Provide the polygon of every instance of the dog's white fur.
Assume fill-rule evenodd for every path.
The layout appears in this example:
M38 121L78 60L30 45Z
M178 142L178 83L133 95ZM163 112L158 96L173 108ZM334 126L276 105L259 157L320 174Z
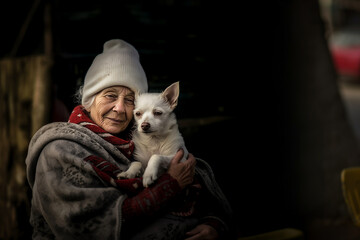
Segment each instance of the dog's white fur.
M165 172L171 160L181 147L184 151L184 158L180 161L184 161L188 155L183 138L179 132L176 117L173 111L177 105L179 94L179 81L171 85L161 93L145 93L138 96L135 103L134 116L136 123L136 128L133 133L133 139L135 146L134 157L136 161L132 162L128 170L119 174L119 177L130 178L134 177L143 169L145 169L143 176L143 184L146 188L155 181L161 173Z

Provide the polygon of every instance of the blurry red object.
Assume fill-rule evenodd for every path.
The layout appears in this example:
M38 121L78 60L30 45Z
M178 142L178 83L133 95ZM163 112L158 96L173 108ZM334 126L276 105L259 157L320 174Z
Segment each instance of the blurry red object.
M339 74L344 75L355 77L360 77L360 45L356 46L332 46L331 48L331 52L334 63L336 69Z

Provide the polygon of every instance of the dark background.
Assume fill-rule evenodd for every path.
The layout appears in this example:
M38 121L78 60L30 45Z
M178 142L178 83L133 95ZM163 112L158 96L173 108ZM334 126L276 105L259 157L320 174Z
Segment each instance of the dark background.
M189 152L209 162L221 187L233 207L235 231L242 236L288 227L298 228L306 232L314 219L347 217L339 186L339 173L342 167L357 162L357 154L336 87L336 75L331 62L324 36L325 30L316 1L209 1L197 0L129 1L55 0L51 2L54 66L51 79L56 90L52 95L64 103L70 112L75 105L73 95L81 84L94 57L101 52L105 41L116 38L122 39L132 44L139 52L142 65L147 75L150 91L161 91L175 81L180 81L180 98L176 112ZM40 1L21 43L15 54L13 48L21 27L34 2L13 0L0 8L1 36L0 56L4 58L25 56L44 53L43 14L46 1ZM335 143L323 139L335 132L337 138ZM333 149L330 158L327 149ZM339 156L347 160L341 162Z

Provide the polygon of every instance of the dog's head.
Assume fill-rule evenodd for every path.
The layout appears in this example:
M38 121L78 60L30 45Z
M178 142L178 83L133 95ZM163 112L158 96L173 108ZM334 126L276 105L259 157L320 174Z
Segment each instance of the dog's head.
M164 90L162 93L145 93L138 96L135 102L134 116L137 126L137 131L149 135L161 135L166 133L176 122L175 116L173 111L177 105L179 94L179 82L175 82Z

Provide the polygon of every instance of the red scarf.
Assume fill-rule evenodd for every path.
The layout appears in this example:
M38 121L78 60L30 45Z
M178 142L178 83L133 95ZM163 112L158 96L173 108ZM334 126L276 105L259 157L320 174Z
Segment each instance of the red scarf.
M105 140L110 143L117 147L130 161L134 150L134 145L133 141L129 139L129 134L124 134L128 140L122 139L109 133L99 126L89 118L88 113L83 106L79 105L80 106L75 107L70 116L68 122L78 124L88 129L97 134ZM117 179L117 174L122 171L114 164L106 160L94 155L90 155L83 160L90 163L93 168L99 177L103 180L118 188L129 191L134 193L143 187L142 182L140 178L128 179Z
M69 122L81 125L87 128L93 132L96 133L101 137L115 146L129 159L131 158L134 150L134 144L132 140L125 140L115 136L109 133L99 126L89 118L88 114L84 108L84 107L80 105L76 107L75 107L69 118Z

